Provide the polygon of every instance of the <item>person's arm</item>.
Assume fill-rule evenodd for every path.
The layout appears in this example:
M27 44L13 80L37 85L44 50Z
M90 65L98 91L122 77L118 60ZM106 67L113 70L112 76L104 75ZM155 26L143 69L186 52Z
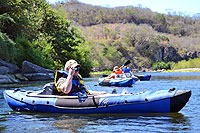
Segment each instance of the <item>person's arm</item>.
M115 78L115 75L117 74L113 73L109 75L104 79L110 79Z
M59 87L59 88L63 93L67 94L71 91L72 85L72 81L73 75L75 71L74 68L70 68L69 71L66 81L65 79L64 81Z

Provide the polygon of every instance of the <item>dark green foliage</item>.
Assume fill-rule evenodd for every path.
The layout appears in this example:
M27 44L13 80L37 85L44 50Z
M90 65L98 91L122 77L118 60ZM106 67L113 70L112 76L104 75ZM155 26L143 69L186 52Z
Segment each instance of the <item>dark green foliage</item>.
M9 22L14 23L15 23L14 19L10 17L10 15L6 13L2 13L4 14L0 14L0 30L3 30L1 29L7 26L5 24Z
M166 62L168 63L162 62L157 62L153 64L152 69L155 70L159 70L166 69L164 70L170 69L171 69L171 68L174 63L172 62Z
M138 52L144 57L149 57L154 63L156 61L155 54L156 52L157 54L157 52L160 47L158 43L157 42L149 41L150 42L146 42L142 45L138 45L137 48Z
M34 48L38 45L39 42L35 42L31 43L28 39L23 36L18 36L15 41L16 43L17 53L15 61L16 61L18 66L21 66L22 62L25 60L29 61L40 66L51 69L53 65L53 60L51 56L49 56L50 50L48 49L48 45L47 43L45 49Z
M92 65L93 67L92 60L88 57L90 57L90 52L85 44L84 44L79 47L77 47L77 51L75 52L71 51L71 52L64 51L68 53L66 53L66 58L63 58L63 62L55 62L56 66L56 69L60 69L65 67L64 66L66 62L67 61L71 59L73 59L77 61L81 66L80 74L84 77L88 77L90 72L92 71ZM60 59L59 61L61 61Z
M92 60L89 59L89 55L90 57L89 53L91 52L87 51L89 52L84 51L80 53L76 60L81 64L81 67L80 74L85 77L89 77L90 75L88 74L92 71L92 67L93 63L92 65Z
M2 59L8 62L16 63L15 59L17 52L15 46L15 42L14 42L4 33L0 32L0 59Z
M155 19L154 18L155 22L153 25L153 28L159 32L166 32L167 34L168 30L168 26L166 18L166 16L162 14L157 13L154 17Z
M49 69L61 69L64 65L67 60L71 59L75 59L79 62L86 66L83 76L87 76L91 70L92 64L88 57L90 52L88 50L82 51L79 47L85 43L84 39L81 36L77 28L73 27L71 22L66 20L56 11L44 0L2 0L0 3L0 19L1 43L2 41L0 52L3 56L1 58L6 60L10 62L15 62L19 67L25 59L33 63ZM8 53L12 53L10 55L6 55L3 50ZM89 54L87 56L83 55L87 53ZM12 52L11 49L15 51L17 52Z
M8 0L0 0L0 14L4 14L4 13L8 12L11 7L12 6L8 4Z

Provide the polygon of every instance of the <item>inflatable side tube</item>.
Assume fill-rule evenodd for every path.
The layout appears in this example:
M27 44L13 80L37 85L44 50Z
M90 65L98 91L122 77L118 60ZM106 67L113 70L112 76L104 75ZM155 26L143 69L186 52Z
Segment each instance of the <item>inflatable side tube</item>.
M59 98L57 99L55 104L56 106L65 107L97 107L99 103L99 98L95 98L93 95L93 97L89 97L82 103L79 102L79 99L67 99Z

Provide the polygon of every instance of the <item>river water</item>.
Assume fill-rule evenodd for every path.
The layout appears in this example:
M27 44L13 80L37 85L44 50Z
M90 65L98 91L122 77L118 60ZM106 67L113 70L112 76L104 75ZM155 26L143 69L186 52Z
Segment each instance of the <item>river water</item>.
M167 90L171 88L182 89L190 89L192 92L191 98L183 109L177 113L146 114L118 115L83 115L61 114L43 114L39 113L35 114L31 113L22 113L16 112L11 110L5 101L3 97L3 91L9 89L13 89L20 88L26 90L37 90L41 89L46 82L25 82L21 84L3 85L0 86L0 132L4 133L11 132L18 133L29 132L33 133L35 132L40 133L40 132L44 133L77 132L140 132L182 132L180 133L187 132L200 132L200 72L178 72L176 73L139 73L142 74L151 74L152 76L151 81L138 81L131 87L106 87L96 86L98 77L88 78L84 78L85 84L88 89L92 90L105 91L111 93L113 89L117 89L117 93L121 93L122 90L125 89L130 93L135 93L148 90L159 90L163 89Z

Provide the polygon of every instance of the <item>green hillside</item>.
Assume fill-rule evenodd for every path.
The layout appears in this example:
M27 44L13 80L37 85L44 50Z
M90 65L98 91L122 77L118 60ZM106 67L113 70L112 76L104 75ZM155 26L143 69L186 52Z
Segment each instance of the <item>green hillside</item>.
M183 60L187 60L190 58L195 58L199 56L198 54L200 50L200 21L197 19L185 16L185 17L174 14L170 14L166 15L158 13L152 12L149 8L129 7L105 8L103 7L93 6L81 3L75 0L69 2L52 5L53 7L64 14L65 19L74 21L74 24L80 28L85 38L87 45L92 53L91 59L93 60L94 66L97 70L103 70L112 69L113 66L123 64L126 60L130 59L132 63L132 68L140 69L145 68L151 68L154 63L161 62L177 62Z
M200 45L200 22L198 19L185 16L185 17L174 14L170 14L166 15L153 12L149 8L129 7L106 8L84 4L74 0L64 3L59 3L55 5L50 5L44 0L0 0L0 58L7 62L13 63L21 67L22 62L26 60L46 68L54 70L63 68L66 61L70 59L76 59L81 65L81 74L84 76L89 76L90 71L112 70L113 66L117 65L119 66L123 64L128 60L131 60L130 68L139 70L148 69L161 69L164 67L171 68L171 64L183 60L187 60L199 57Z

